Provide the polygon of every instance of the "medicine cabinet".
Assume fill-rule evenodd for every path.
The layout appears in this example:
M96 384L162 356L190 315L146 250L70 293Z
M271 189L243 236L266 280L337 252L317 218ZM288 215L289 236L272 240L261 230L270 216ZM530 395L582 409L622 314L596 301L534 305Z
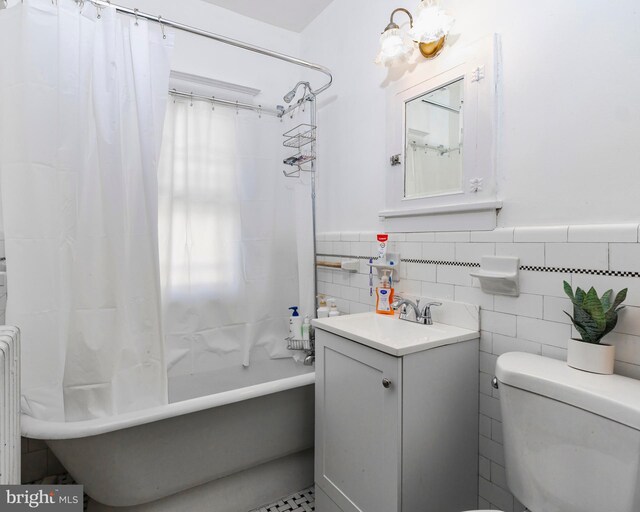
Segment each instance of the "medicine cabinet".
M462 49L451 48L449 57L422 64L389 88L387 99L387 149L389 158L386 182L386 208L379 213L388 231L489 230L496 227L496 212L501 206L498 196L496 173L496 151L498 116L498 36L491 36Z

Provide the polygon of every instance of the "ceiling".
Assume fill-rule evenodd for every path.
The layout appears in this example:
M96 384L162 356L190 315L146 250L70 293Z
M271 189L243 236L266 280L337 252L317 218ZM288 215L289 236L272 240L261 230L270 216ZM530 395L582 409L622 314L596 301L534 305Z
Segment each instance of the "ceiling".
M263 22L292 31L300 32L324 10L333 0L207 0L203 0L207 2Z

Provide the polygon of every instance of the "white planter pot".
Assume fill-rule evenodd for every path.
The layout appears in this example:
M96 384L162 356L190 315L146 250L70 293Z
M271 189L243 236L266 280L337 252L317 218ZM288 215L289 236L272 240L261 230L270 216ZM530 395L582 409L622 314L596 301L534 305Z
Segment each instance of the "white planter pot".
M572 367L577 369L600 374L613 374L614 363L615 359L615 347L611 345L586 343L578 340L570 339L568 343L567 364Z

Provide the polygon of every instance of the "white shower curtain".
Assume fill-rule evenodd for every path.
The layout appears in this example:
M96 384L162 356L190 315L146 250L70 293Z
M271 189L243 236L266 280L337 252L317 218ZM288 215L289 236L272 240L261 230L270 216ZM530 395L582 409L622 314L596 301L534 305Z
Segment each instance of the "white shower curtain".
M288 307L298 304L297 250L295 231L295 198L282 175L282 124L275 118L218 106L214 111L209 103L177 100L169 103L165 125L159 176L160 208L160 256L169 376L214 371L219 382L243 368L275 358L291 357L284 340L288 330Z
M168 85L172 34L164 38L158 26L118 17L113 9L103 9L99 19L95 8L87 2L82 10L73 0L29 0L0 12L0 46L3 50L0 79L0 190L8 272L7 322L22 329L23 411L46 420L71 421L122 413L167 402L167 393L162 341L157 238L157 165Z

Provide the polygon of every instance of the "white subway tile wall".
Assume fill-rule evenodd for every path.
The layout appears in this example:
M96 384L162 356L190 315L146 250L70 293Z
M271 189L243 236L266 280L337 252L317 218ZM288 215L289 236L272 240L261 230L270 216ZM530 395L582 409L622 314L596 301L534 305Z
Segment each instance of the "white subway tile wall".
M606 339L617 347L616 372L640 380L640 274L625 276L605 274L611 271L640 273L640 249L638 224L617 225L560 226L501 228L487 232L424 233L389 234L389 251L399 251L402 259L412 259L399 265L401 280L395 286L396 292L455 300L477 304L481 307L479 426L479 507L488 509L496 508L506 512L521 512L526 508L512 496L506 487L499 395L491 386L497 356L510 351L524 351L558 359L565 359L567 340L576 334L564 310L571 312L571 305L563 290L563 281L585 288L593 286L601 293L608 289L629 288L629 295L615 331ZM337 254L362 257L360 271L345 278L344 272L331 270L319 272L318 292L336 297L343 314L373 311L375 302L370 292L367 258L375 256L375 232L355 234L325 233L318 235L318 252L324 255ZM518 298L487 294L481 291L478 282L469 276L470 268L459 263L478 263L483 255L518 255L521 265L534 269L520 271L521 294ZM335 242L341 242L340 252L322 250ZM595 272L584 273L575 270Z

